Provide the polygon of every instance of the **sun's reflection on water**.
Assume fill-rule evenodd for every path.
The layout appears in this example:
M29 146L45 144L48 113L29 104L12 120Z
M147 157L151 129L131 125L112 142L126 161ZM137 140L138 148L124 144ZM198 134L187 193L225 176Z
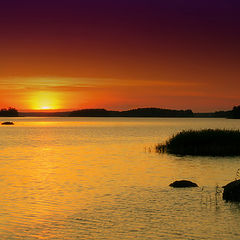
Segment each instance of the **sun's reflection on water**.
M214 191L216 183L222 185L231 179L235 169L239 167L240 158L228 159L221 159L221 165L218 159L179 157L167 155L158 155L153 151L145 152L146 146L154 148L154 144L172 134L178 128L174 128L172 122L166 127L166 120L147 124L147 119L139 123L132 120L125 120L118 125L116 119L112 122L102 120L86 122L86 119L80 122L75 120L61 121L40 118L38 121L26 119L21 120L12 128L2 128L0 132L1 146L0 161L0 234L3 239L11 239L11 236L27 239L91 239L121 239L153 239L161 235L166 239L174 239L182 234L180 239L187 239L182 230L186 225L196 227L188 229L188 233L194 238L200 235L204 238L203 232L210 229L206 227L218 221L209 234L214 237L221 229L221 221L234 215L235 219L239 218L235 213L227 210L229 206L223 203L217 220L214 212L207 209L207 214L200 202L200 190L190 190L183 194L183 191L176 191L168 187L169 182L181 178L187 178L195 181L201 186L208 186L209 191ZM228 224L230 231L226 230L224 236L231 236L231 231L238 235L239 221L235 221ZM174 224L175 230L170 229ZM177 127L181 128L185 123ZM216 121L211 124L216 125Z

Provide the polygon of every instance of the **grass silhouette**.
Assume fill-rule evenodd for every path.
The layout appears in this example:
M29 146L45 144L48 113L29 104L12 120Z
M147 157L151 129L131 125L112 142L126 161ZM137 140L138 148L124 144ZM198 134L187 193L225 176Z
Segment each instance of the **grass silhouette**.
M158 144L156 147L157 152L163 153L167 153L179 155L188 155L211 156L233 156L240 155L240 130L212 129L203 129L201 130L188 130L182 131L173 136L163 144Z

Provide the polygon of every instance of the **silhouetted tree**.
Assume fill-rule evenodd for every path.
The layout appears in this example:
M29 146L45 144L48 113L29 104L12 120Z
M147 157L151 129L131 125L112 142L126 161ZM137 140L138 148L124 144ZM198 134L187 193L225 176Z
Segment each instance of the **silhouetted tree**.
M3 117L17 117L19 116L18 111L17 109L10 107L8 109L6 108L1 109L0 112L0 116Z
M240 105L238 106L234 106L231 112L231 117L233 118L240 119Z

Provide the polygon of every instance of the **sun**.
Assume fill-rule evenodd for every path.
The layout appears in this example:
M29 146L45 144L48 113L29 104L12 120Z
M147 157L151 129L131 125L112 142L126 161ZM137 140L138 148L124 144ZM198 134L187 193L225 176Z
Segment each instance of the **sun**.
M46 110L52 109L48 106L44 106L42 107L41 108L41 109Z
M61 109L60 100L61 99L59 93L47 91L38 91L40 92L35 92L32 96L30 100L31 109L36 110L52 110Z

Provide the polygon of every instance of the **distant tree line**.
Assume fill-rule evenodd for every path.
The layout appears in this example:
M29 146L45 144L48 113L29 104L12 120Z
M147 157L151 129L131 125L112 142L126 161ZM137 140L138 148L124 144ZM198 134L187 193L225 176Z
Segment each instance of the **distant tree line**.
M234 106L232 111L231 112L231 117L235 119L240 119L240 105L238 106Z
M234 106L232 110L226 111L220 111L205 113L193 113L192 110L174 110L158 108L141 108L133 109L125 111L109 111L105 109L84 109L70 112L68 116L73 117L192 117L215 118L225 118L240 119L240 105L238 106Z
M105 109L84 109L70 112L69 116L72 117L192 117L194 116L192 110L175 110L156 108L140 108L136 109L133 109L125 111L109 111Z
M4 108L0 110L0 117L18 117L19 115L19 114L17 110L17 109L11 107L9 108Z
M222 117L234 119L240 119L240 105L238 106L234 106L232 110L228 111L220 111L213 113L213 117Z
M219 111L207 113L194 113L194 116L197 117L202 117L207 118L205 117L214 118L227 118L236 119L240 119L240 105L238 106L234 106L232 110L226 111Z
M61 117L65 116L74 117L194 117L225 118L240 119L240 105L238 106L234 106L232 110L226 111L220 111L205 113L193 113L192 110L176 110L157 108L141 108L133 109L125 111L111 111L104 109L86 109L78 110L70 112L64 112L42 113L37 113L33 112L25 113L21 113L21 116L57 116ZM12 107L7 108L0 109L0 117L18 117L19 115L18 110Z

